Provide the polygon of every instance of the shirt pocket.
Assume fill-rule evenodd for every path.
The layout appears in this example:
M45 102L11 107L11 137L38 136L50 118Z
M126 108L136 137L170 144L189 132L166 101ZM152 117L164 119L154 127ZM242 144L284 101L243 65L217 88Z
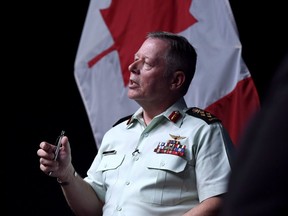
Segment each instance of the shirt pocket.
M164 205L174 205L180 202L182 197L183 190L185 189L185 176L189 174L185 171L187 164L186 160L179 156L168 154L155 154L148 162L147 166L149 174L150 179L148 184L141 190L142 197L144 202L155 204Z
M96 172L102 172L102 178L106 188L111 187L117 182L119 175L119 168L123 162L125 157L125 155L121 154L117 154L113 155L107 155L103 156L97 169Z

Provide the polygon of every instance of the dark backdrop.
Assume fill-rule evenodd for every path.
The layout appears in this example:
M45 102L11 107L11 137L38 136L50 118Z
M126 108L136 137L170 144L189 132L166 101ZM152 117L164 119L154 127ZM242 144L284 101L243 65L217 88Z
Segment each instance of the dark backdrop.
M4 127L8 129L8 136L3 135L9 139L4 139L6 165L5 184L7 215L13 215L18 213L31 215L72 215L70 210L65 201L60 188L55 179L47 177L39 170L39 159L36 154L40 141L45 140L53 142L62 129L66 131L71 143L74 166L80 175L84 176L97 151L86 112L74 79L73 70L74 62L77 49L89 2L88 0L63 2L45 1L30 2L22 1L14 5L7 11L7 29L2 35L8 35L8 42L4 41L3 47L8 47L4 60L8 64L2 72L9 75L6 83L5 75L3 85L4 95L8 95L7 99L8 109L2 118L8 120ZM260 96L261 101L265 96L265 92L272 76L287 49L287 18L282 11L283 5L268 5L261 1L230 0L230 4L233 10L243 48L243 57L253 77Z

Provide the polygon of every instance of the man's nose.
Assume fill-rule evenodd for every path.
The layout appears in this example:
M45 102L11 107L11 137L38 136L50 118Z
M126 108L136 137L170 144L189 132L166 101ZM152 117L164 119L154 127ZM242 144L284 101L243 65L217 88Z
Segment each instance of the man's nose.
M139 68L139 61L135 61L133 62L128 66L128 70L133 73L139 73L140 68L139 70L140 66Z

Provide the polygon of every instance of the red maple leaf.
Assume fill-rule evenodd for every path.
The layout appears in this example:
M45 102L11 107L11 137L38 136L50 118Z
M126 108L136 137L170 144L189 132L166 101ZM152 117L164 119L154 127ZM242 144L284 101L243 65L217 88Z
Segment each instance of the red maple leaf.
M90 60L88 64L90 68L99 61L103 57L116 49L119 55L124 84L125 87L128 83L129 77L128 65L133 61L135 52L137 51L143 42L148 32L161 30L176 33L181 32L198 21L196 20L189 11L190 5L192 4L192 0L167 0L163 1L151 0L113 0L109 8L100 10L104 21L109 29L114 41L113 45L101 53Z

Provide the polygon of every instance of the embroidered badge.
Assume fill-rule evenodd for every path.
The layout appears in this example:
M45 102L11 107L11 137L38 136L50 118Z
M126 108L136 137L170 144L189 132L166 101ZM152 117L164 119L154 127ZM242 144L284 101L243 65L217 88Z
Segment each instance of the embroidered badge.
M179 119L181 116L180 112L178 111L173 111L169 116L168 118L173 122L176 123Z
M217 117L213 115L209 112L202 109L195 107L193 107L189 109L185 112L188 114L201 119L205 121L206 123L211 124L215 122L221 122Z

